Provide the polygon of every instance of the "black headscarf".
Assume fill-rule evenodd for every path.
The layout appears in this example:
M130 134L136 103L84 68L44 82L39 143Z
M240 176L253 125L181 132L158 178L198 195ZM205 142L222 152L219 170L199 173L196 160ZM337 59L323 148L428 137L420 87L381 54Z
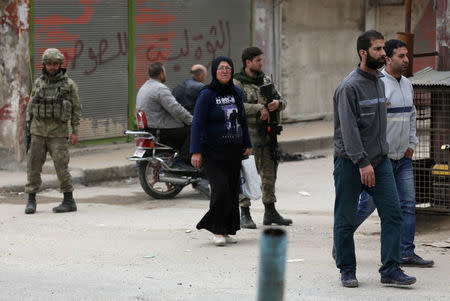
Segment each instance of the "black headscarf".
M204 88L210 89L216 91L218 95L233 95L238 109L240 121L242 117L242 107L243 101L240 95L237 91L233 83L234 66L233 62L229 57L223 56L219 56L212 62L211 67L212 82ZM231 77L228 83L224 85L218 81L217 76L217 70L219 65L222 61L226 62L230 65L231 69Z
M211 67L211 73L212 79L211 83L206 87L213 90L214 90L220 95L227 94L231 94L234 89L233 81L234 67L232 60L230 58L223 56L219 56L212 62ZM232 68L230 81L226 84L224 85L219 82L217 78L217 70L219 65L221 61L227 62L230 66Z

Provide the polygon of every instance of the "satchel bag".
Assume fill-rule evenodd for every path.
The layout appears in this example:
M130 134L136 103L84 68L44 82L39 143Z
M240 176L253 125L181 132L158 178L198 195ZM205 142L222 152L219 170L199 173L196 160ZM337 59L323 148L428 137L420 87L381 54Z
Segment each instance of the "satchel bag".
M242 194L252 200L256 200L261 198L262 194L261 189L261 180L256 168L254 156L250 155L247 159L242 160L241 170L240 175L241 173L241 188Z

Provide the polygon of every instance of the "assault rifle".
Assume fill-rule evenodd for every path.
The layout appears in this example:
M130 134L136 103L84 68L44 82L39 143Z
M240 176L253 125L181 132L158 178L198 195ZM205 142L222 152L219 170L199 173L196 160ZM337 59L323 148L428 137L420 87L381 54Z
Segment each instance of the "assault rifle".
M273 101L273 91L274 87L272 83L271 83L260 86L260 93L267 99L267 103L264 105L269 112L270 121L266 122L266 132L270 137L270 155L272 160L277 164L280 160L280 156L281 154L279 148L277 137L281 132L283 128L279 123L277 119L277 111L270 112L268 108L268 104Z

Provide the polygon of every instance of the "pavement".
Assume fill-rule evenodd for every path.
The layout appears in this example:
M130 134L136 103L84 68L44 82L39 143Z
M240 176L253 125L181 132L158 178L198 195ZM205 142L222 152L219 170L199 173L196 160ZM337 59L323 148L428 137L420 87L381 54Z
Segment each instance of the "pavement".
M70 149L71 157L69 165L74 184L79 184L89 186L93 186L97 183L108 181L115 181L137 176L137 170L135 167L135 162L129 161L126 158L134 153L135 149L134 142L127 143L115 144L91 147L74 147ZM332 147L333 129L333 121L314 121L283 124L283 130L278 139L280 146L282 152L287 154L308 153L312 153L325 150L330 150ZM24 188L27 179L26 170L26 162L21 162L4 170L0 165L0 192L24 192ZM51 188L58 189L59 185L50 156L48 156L47 160L43 167L42 176L42 190Z

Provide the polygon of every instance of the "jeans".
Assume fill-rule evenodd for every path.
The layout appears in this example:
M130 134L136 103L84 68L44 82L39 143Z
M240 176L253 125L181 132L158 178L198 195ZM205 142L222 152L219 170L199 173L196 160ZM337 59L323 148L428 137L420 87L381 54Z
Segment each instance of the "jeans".
M415 229L415 207L416 203L415 198L414 177L413 172L412 160L405 157L399 160L390 160L391 162L400 202L403 220L402 225L402 230L400 250L400 257L405 258L413 256L415 247L414 243ZM374 211L376 207L372 197L365 191L363 191L360 198L355 221L355 230L359 227L366 218Z
M370 188L362 184L359 167L350 160L345 158L334 157L334 171L335 191L336 195L334 213L334 245L336 252L336 265L341 272L356 271L356 262L354 244L355 221L359 197L362 191L365 190L372 195L380 216L381 222L381 259L382 265L379 272L384 276L389 274L398 268L400 258L399 254L402 218L399 200L390 162L386 157L374 170L376 182L375 186Z

